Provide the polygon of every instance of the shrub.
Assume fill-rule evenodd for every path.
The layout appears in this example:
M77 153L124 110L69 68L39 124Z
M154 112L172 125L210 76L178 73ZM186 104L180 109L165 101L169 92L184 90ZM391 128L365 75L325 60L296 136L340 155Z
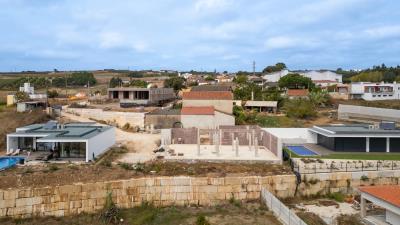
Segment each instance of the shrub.
M199 215L198 217L197 215L196 224L197 225L210 225L210 223L206 218L204 215Z
M116 206L112 199L112 192L108 192L110 193L107 193L106 200L103 211L100 215L100 218L107 224L115 224L119 222L120 215L120 211Z
M132 165L127 163L123 163L119 164L121 168L128 170L133 170L134 169Z
M335 201L339 202L343 202L345 198L344 194L343 194L339 192L334 192L336 193L332 193L328 194L328 197L335 200Z
M293 100L286 100L284 104L284 109L286 112L287 116L302 119L313 117L315 117L317 113L314 105L311 101L304 99L295 99Z
M57 171L59 169L57 165L51 164L49 166L49 171Z
M362 175L360 179L360 180L364 181L368 181L369 180L368 176L364 175Z

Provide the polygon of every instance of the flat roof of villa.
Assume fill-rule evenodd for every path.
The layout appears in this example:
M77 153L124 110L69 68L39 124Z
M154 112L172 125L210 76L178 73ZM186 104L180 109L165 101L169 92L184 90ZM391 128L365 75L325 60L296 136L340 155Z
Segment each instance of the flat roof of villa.
M95 125L95 123L69 123L62 126L57 126L57 124L53 124L54 126L47 126L47 124L34 124L18 128L15 133L8 134L8 136L12 136L16 137L21 136L37 136L43 138L38 139L38 142L46 142L46 140L84 140L89 139L95 136L112 128L111 126L105 126Z
M333 136L382 136L384 137L388 135L391 136L400 136L400 129L392 129L392 130L377 128L373 128L371 129L368 124L359 124L355 125L339 125L319 126L315 126L311 128L310 127L310 131L324 135L329 137Z

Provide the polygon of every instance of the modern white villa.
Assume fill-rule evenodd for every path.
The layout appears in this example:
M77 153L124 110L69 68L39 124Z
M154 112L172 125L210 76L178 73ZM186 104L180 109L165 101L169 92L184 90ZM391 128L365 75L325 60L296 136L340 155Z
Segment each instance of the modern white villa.
M100 126L93 123L76 123L60 124L55 121L51 121L45 124L35 124L23 127L17 128L15 133L7 134L7 153L11 154L15 151L22 151L39 152L45 154L51 154L51 157L55 159L80 159L89 162L99 155L106 151L115 144L115 128L110 126Z
M351 99L362 99L367 101L384 100L393 100L400 99L400 84L396 83L397 82L390 83L386 83L380 82L382 83L361 82L358 82L356 83L352 83L350 87L350 92L349 94Z

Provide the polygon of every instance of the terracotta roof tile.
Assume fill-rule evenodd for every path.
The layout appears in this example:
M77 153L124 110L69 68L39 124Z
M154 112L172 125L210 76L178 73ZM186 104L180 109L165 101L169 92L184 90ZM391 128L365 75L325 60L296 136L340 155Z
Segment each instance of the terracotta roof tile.
M194 92L184 92L183 95L183 99L192 100L231 100L233 99L233 95L231 92L225 91L217 91L219 92L213 91L196 91Z
M290 96L307 96L308 94L309 93L307 89L290 89L287 91L287 95Z
M183 107L181 111L181 115L214 115L214 107L212 106L206 106L204 107Z
M395 206L400 207L400 185L388 185L386 186L375 186L361 187L358 189L362 192L364 192L382 200L383 200Z

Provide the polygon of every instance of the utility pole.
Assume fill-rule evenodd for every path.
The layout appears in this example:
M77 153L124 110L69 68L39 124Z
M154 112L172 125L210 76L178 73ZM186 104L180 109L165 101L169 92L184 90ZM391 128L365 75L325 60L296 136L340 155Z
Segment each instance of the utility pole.
M255 76L255 71L256 63L257 62L253 61L253 76Z
M68 103L67 89L67 73L65 73L65 95Z

